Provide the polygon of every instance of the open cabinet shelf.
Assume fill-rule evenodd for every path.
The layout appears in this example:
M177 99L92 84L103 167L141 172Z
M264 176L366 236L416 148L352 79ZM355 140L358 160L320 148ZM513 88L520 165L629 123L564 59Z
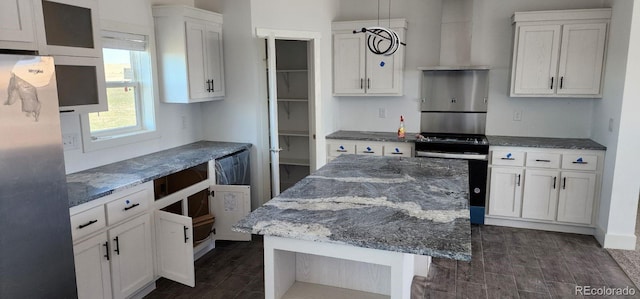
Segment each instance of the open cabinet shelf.
M278 102L297 102L308 103L308 99L306 98L278 98Z
M278 134L281 136L285 136L302 137L308 137L310 132L306 131L286 130L280 130Z

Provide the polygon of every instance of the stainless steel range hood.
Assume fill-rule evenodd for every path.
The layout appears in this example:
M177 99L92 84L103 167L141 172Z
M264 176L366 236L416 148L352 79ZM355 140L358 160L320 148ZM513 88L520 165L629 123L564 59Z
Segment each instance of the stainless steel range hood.
M421 132L456 134L484 134L485 130L488 92L489 66L471 64L472 42L473 0L443 0L442 11L440 61L440 65L417 68L422 71L421 92Z
M472 33L473 25L473 12L474 0L448 0L442 2L442 11L439 64L438 66L421 67L419 70L437 71L466 70L488 70L490 67L483 65L474 65L471 58L473 37Z

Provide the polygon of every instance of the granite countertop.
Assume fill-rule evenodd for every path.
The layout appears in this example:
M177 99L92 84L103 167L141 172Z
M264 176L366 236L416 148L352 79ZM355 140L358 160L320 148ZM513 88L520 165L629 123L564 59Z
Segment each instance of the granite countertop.
M606 147L590 139L582 138L558 138L536 137L525 137L503 136L489 136L488 134L487 138L491 146L502 146L525 147L548 148L570 149L583 150L606 150Z
M254 211L234 226L233 230L249 233L339 244L346 244L361 247L469 261L471 257L471 234L468 201L468 172L466 160L409 158L351 155L342 155L302 180L292 187Z
M117 191L125 189L189 168L211 160L223 157L252 147L250 143L239 143L204 141L198 142L134 158L98 167L67 175L69 207L73 207L113 193Z
M392 142L415 142L417 133L406 133L404 139L399 139L396 132L377 132L355 131L337 131L326 136L326 139L337 139L350 140L369 141Z

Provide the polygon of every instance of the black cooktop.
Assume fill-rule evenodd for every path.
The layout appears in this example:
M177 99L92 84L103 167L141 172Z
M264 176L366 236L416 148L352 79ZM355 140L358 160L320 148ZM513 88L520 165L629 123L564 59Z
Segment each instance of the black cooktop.
M458 134L436 133L430 133L426 132L420 134L416 141L415 146L416 151L425 151L451 153L472 153L487 154L489 146L487 139L485 135L471 134Z

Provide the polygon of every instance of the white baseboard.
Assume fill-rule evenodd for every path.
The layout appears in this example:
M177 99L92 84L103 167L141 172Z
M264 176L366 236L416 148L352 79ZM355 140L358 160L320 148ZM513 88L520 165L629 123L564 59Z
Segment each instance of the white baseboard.
M601 228L597 226L595 236L598 241L604 248L611 249L635 250L636 242L637 238L634 234L628 235L623 235L617 234L607 233Z
M500 218L495 218L486 214L485 219L485 224L490 225L504 226L520 228L533 229L540 230L561 232L591 235L595 235L595 228L591 227L581 226L577 226L561 224L549 223L536 222L521 220L516 220Z
M155 290L156 286L155 279L154 281L148 284L144 287L129 297L129 299L141 299L148 295L149 294L154 290Z

